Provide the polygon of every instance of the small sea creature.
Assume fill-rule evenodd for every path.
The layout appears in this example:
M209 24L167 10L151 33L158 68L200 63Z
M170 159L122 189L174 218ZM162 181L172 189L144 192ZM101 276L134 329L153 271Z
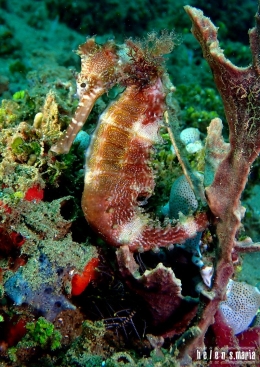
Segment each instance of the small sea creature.
M133 318L135 315L136 311L132 311L129 309L125 309L113 313L113 317L107 318L103 320L105 325L106 329L114 329L118 334L118 330L122 329L125 335L126 339L128 339L127 330L127 326L131 328L135 333L139 340L141 338L140 337L133 320Z
M103 113L100 118L86 155L86 162L85 185L82 200L82 209L89 224L111 245L118 247L124 245L128 245L131 251L143 251L182 242L186 239L195 236L197 232L203 230L207 224L206 213L201 213L194 217L184 218L182 223L175 226L162 227L148 215L144 213L143 207L154 190L154 175L150 163L151 152L154 144L159 141L159 130L162 124L166 105L165 99L168 91L164 84L167 79L162 66L162 55L171 51L174 45L172 34L164 33L157 39L153 32L144 43L127 40L127 49L128 59L117 62L120 66L119 75L117 82L126 87L124 91ZM81 98L75 117L72 121L72 128L68 128L64 139L58 142L52 150L56 152L67 152L67 142L74 138L75 126L81 127L89 109L89 92L84 91L79 93ZM100 91L99 73L102 77L104 63L101 58L108 52L99 50L95 55L95 82ZM116 58L114 54L110 57L113 71ZM87 46L82 45L80 49L83 54L89 48L87 40ZM86 68L83 57L81 75L85 74ZM115 76L112 71L109 75L113 74L112 80Z

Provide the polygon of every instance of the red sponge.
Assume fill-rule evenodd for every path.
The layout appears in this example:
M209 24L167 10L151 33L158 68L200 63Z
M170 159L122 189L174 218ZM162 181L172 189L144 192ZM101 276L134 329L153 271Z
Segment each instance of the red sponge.
M98 258L94 258L88 262L84 269L82 274L75 274L72 279L72 290L71 294L74 296L79 295L83 292L90 282L91 281L96 278L96 267L98 266L99 260Z

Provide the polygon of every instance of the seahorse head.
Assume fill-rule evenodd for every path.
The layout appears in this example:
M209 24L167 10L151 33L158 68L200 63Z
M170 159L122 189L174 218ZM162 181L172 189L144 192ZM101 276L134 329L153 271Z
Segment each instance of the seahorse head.
M86 91L99 87L104 90L110 89L112 85L116 82L116 75L117 71L118 57L116 51L116 47L114 43L110 41L105 44L101 46L96 43L94 38L89 38L84 44L80 45L77 52L81 58L81 71L78 75L77 80L77 93L80 99L84 95Z

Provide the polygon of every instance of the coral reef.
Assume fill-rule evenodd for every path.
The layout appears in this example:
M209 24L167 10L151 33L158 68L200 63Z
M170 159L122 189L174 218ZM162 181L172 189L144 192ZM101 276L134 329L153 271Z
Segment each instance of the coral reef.
M0 78L0 93L3 97L0 114L0 366L92 366L99 367L138 366L202 366L259 364L260 332L259 311L260 301L258 260L260 245L248 236L258 231L257 211L250 196L258 194L251 184L258 182L259 164L256 160L260 152L259 93L260 17L258 8L255 27L249 31L252 62L248 67L237 67L228 58L233 52L235 39L228 41L225 56L219 45L216 26L201 11L190 5L184 7L192 22L192 33L200 43L205 61L199 57L199 51L187 31L188 19L183 11L178 21L171 7L172 22L184 30L183 51L174 52L181 39L172 31L151 32L154 24L168 23L167 17L148 19L148 4L104 5L109 10L99 28L104 35L88 38L83 44L81 35L67 29L60 19L84 33L96 27L95 18L90 19L91 13L81 12L77 20L73 14L89 7L81 1L66 4L70 12L65 13L58 2L23 3L1 1L3 25L0 31L1 54L6 63L0 62L0 73L9 66ZM142 39L127 39L123 44L120 33L131 33L123 22L114 23L116 10L122 19L140 19L151 31ZM27 40L22 42L25 32L33 30L49 42L48 56L37 49L36 36L32 34L30 46L26 49ZM68 72L68 66L77 64L67 47L81 43L76 52L81 61L80 73ZM57 37L63 32L70 35L66 47L59 42L54 53L54 33ZM155 15L170 4L149 4ZM26 24L18 37L18 17L26 18ZM107 34L113 30L119 33L116 41L107 41ZM237 60L248 60L248 53L243 48L240 55L234 54ZM204 63L211 68L219 97ZM220 35L228 31L220 18ZM137 23L135 35L141 34L141 23ZM26 9L34 12L34 17L26 17ZM44 22L51 13L55 20ZM92 7L100 11L101 2ZM188 83L179 84L184 75ZM247 200L247 215L242 200ZM26 51L26 58L19 57Z

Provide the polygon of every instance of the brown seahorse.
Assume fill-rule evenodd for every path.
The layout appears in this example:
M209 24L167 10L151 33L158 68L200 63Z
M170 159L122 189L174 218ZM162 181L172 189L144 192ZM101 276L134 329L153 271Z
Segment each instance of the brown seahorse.
M86 155L86 169L84 190L82 200L82 208L89 225L104 238L107 243L116 246L128 245L131 251L143 251L182 242L186 239L195 236L196 232L204 230L207 224L206 213L200 213L195 217L186 218L184 223L173 226L162 227L147 214L143 210L142 206L152 194L154 189L154 174L150 165L152 148L159 138L158 134L166 107L165 100L167 91L163 84L164 72L161 63L161 55L170 51L171 45L169 38L161 39L161 46L159 40L153 50L146 46L142 48L140 42L127 41L129 61L121 63L119 82L127 87L124 91L101 115ZM86 109L90 108L86 103Z

